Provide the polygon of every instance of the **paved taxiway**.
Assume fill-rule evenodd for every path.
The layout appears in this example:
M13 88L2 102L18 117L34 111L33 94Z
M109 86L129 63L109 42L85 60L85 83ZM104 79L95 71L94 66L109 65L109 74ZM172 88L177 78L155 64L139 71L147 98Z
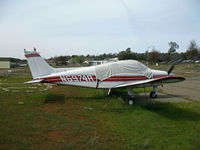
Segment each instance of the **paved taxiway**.
M161 90L162 91L158 93L158 97L155 99L150 99L149 97L149 93L142 93L138 95L135 96L136 103L145 103L145 102L153 100L153 101L168 102L187 102L196 101L200 101L200 77L194 77L190 78L186 78L186 80L182 82L179 83L167 84L160 88Z

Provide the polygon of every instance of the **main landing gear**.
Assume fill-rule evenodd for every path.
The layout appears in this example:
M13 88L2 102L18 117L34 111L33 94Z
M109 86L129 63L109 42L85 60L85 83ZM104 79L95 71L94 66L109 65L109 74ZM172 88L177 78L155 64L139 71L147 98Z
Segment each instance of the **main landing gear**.
M130 105L134 105L135 104L135 100L134 99L135 93L133 92L133 88L127 88L128 92L128 96L127 94L126 96L122 94L123 95L120 95L116 93L114 89L109 89L107 94L110 96L115 95L117 94L119 96L123 98L125 104Z
M114 95L114 90L113 89L109 89L107 94L110 96Z
M128 90L128 96L125 100L125 104L132 105L136 104L135 103L135 100L134 99L135 93L134 93L132 88L127 88Z
M158 87L157 86L153 86L154 92L151 92L150 94L150 98L154 98L153 99L157 98Z
M135 98L134 100L135 93L133 92L133 88L131 87L127 87L128 93L128 95L124 96L126 95L119 95L118 93L118 96L122 97L124 101L125 104L130 105L134 105L135 103ZM154 91L150 93L150 98L154 98L153 99L157 98L158 86L153 86ZM108 91L108 95L112 96L112 95L116 94L114 91L114 89L109 89Z
M132 105L136 104L135 103L135 101L133 97L130 97L126 98L125 104Z

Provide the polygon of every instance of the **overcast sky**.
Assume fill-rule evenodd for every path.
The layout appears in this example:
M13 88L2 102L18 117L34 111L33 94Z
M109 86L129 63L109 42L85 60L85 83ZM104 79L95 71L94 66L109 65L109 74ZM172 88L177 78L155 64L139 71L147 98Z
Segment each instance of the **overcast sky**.
M47 58L58 55L91 54L114 53L124 50L128 47L131 47L132 51L139 52L145 52L149 46L155 46L156 49L162 52L166 52L169 49L168 42L173 41L177 42L180 45L179 52L186 50L190 40L195 40L200 45L200 0L0 0L0 57L5 56L21 58L24 58L23 49L31 50L35 46L43 57Z

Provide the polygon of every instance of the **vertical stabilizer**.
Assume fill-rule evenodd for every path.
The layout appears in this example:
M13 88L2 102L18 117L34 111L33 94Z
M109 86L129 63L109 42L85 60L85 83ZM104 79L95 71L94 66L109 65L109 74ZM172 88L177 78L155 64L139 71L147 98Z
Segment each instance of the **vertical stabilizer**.
M39 52L38 54L34 48L34 51L28 51L24 50L25 54L25 56L27 59L29 67L31 71L31 73L34 79L38 77L45 76L43 75L48 75L54 72L54 68L51 67L39 54Z

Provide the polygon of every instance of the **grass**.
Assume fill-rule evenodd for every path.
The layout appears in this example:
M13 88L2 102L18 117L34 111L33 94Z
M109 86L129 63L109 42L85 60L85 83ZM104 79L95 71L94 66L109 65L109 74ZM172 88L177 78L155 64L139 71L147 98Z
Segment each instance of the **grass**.
M151 103L145 106L126 107L122 108L121 106L113 108L108 108L107 111L101 112L103 113L102 122L106 122L105 126L114 132L116 137L117 135L122 141L124 143L125 149L198 149L200 145L198 139L200 138L199 133L200 129L199 126L200 112L199 114L200 103L183 103L175 104L155 103Z
M31 76L18 76L14 77L10 77L0 78L0 149L12 149L16 150L27 149L56 149L60 150L65 149L118 149L135 150L146 149L151 150L162 149L166 150L171 149L177 150L199 149L200 145L199 141L200 137L200 102L182 103L164 103L154 102L144 105L126 106L120 97L108 97L105 95L106 91L93 89L75 87L61 86L56 86L50 87L44 84L32 85L24 85L23 82L31 80ZM127 91L119 90L117 93L122 94ZM143 92L143 89L137 89L137 93ZM145 89L149 92L152 89Z

